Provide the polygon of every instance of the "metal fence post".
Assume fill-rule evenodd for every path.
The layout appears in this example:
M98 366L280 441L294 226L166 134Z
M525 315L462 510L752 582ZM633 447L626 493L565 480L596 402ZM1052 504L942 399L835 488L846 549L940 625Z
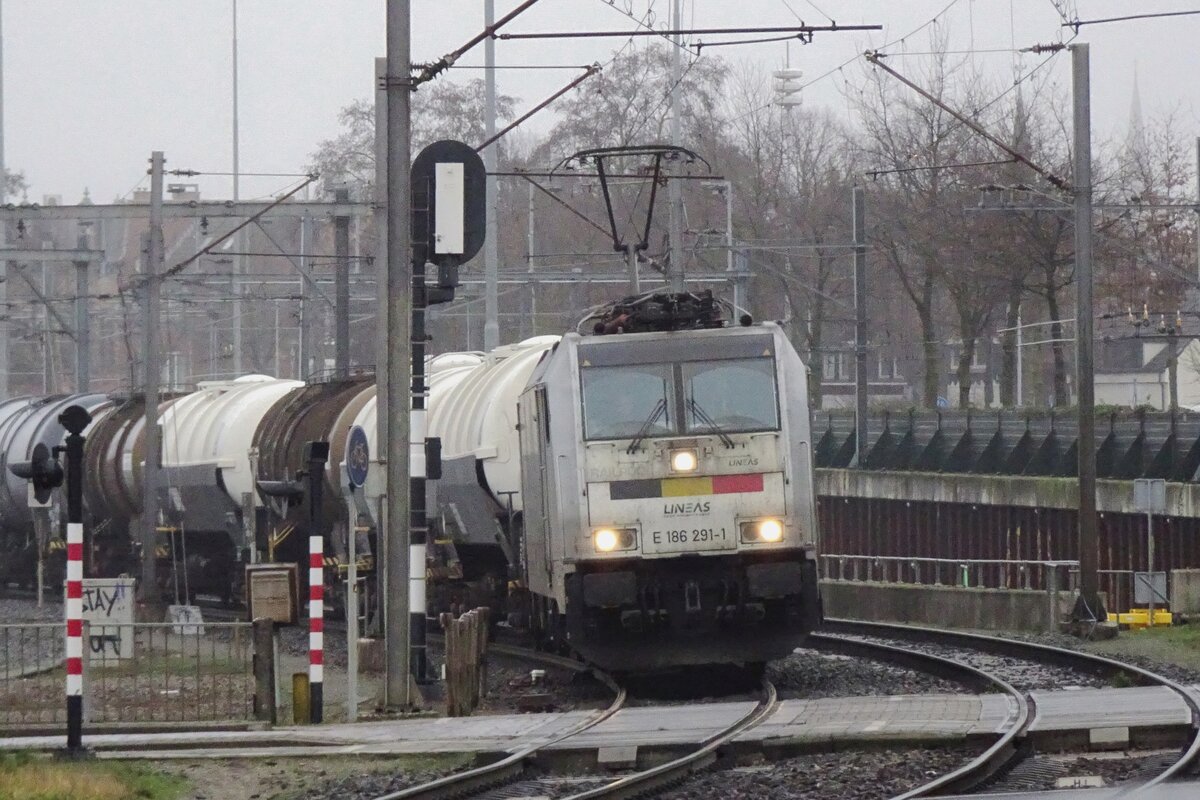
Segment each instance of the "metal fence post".
M253 621L253 667L255 682L254 709L256 719L268 722L273 725L277 722L275 650L274 645L274 624L271 619L258 618Z
M1046 583L1049 600L1048 632L1053 633L1057 631L1058 609L1058 582L1057 573L1058 565L1052 562L1045 565L1046 575Z

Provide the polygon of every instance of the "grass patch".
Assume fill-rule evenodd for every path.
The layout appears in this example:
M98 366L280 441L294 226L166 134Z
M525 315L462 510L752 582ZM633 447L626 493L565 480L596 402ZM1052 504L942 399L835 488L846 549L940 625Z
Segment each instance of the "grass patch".
M67 761L22 754L0 754L0 800L173 800L188 786L185 779L153 771L141 765L115 762Z

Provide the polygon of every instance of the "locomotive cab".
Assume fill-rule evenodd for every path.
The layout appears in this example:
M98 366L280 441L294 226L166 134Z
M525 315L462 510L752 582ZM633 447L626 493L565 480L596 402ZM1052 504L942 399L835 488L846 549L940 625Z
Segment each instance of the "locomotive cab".
M634 333L586 337L570 334L538 365L519 404L524 504L523 571L534 599L534 630L565 645L595 664L628 672L692 664L755 663L788 654L821 619L815 569L816 527L804 364L776 325L743 328Z

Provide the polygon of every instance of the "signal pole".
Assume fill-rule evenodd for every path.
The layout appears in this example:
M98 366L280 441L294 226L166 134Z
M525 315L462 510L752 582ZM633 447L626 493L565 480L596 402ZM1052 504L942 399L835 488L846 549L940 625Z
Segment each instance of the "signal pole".
M389 329L380 332L387 340L386 350L387 382L383 389L391 416L387 440L386 488L386 657L385 704L393 709L411 707L409 652L410 626L408 596L410 567L424 570L424 564L411 565L409 555L409 457L410 419L407 413L397 411L410 409L412 372L411 355L411 103L411 0L387 0L387 217L387 308Z
M143 331L143 395L144 405L141 534L142 555L141 564L141 578L138 589L142 603L150 610L159 606L156 551L158 512L158 492L161 458L158 421L160 358L159 348L160 280L163 258L163 179L164 157L162 151L153 151L151 158L151 186L149 231L143 275L142 297L144 326Z

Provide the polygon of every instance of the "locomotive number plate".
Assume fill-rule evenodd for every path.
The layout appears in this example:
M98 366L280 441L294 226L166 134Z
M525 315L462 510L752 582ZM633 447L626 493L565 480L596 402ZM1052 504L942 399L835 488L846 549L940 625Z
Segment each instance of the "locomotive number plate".
M732 529L725 527L704 527L682 528L674 529L650 530L649 550L660 552L673 552L732 549L736 547L735 534Z

